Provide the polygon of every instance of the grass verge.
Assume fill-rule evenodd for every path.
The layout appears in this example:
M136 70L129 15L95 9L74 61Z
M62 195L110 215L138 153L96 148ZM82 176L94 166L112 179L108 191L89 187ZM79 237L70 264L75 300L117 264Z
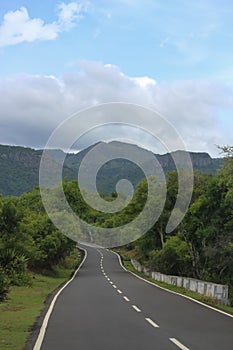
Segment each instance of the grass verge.
M216 304L216 302L213 298L196 293L188 290L184 288L171 285L163 282L157 281L152 278L147 276L143 273L136 270L132 264L130 258L124 250L117 250L117 249L113 251L115 251L121 256L122 262L125 268L130 271L143 278L151 282L156 285L160 286L164 288L175 292L181 294L185 295L201 302L211 306L215 308L226 312L230 314L233 314L233 307L229 306L224 306Z
M31 328L44 307L48 295L63 283L69 279L76 266L80 263L81 259L77 252L72 253L70 257L65 260L62 265L55 267L52 276L37 273L33 273L33 279L32 286L12 287L6 301L0 304L0 350L22 350L26 343L30 333Z

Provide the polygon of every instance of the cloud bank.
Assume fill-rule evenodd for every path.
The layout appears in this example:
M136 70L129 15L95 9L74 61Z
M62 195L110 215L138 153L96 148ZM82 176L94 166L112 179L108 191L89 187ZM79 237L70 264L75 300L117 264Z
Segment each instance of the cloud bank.
M130 77L124 74L117 66L90 61L81 61L77 71L72 73L66 73L61 77L37 75L22 75L0 80L0 143L21 145L39 148L44 147L50 135L56 126L77 111L102 103L115 102L123 102L134 103L157 110L164 115L166 119L174 125L190 151L208 151L212 156L219 155L215 145L232 144L232 137L231 132L233 124L232 118L228 113L233 104L233 92L231 87L212 81L179 81L171 83L164 82L160 83L151 78L145 77ZM122 138L127 138L127 128L122 127ZM97 130L98 137L104 139L105 131ZM107 137L111 138L111 127ZM116 137L113 129L112 138ZM221 125L225 125L224 130Z

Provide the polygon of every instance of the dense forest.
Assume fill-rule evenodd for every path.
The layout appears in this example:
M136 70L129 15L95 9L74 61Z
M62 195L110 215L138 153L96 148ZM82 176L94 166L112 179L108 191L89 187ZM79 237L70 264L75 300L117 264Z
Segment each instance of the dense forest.
M171 171L166 174L167 195L163 212L154 226L142 237L126 246L129 252L145 265L163 273L170 274L188 276L214 282L228 284L230 288L230 300L233 306L233 173L233 147L222 147L225 154L225 161L217 176L194 171L194 190L190 206L181 224L172 232L167 234L165 228L176 200L178 190L177 171ZM41 200L39 188L35 189L18 197L0 197L0 299L4 300L11 285L30 284L30 271L43 269L48 270L70 253L76 243L64 235L52 224L46 213ZM143 179L137 186L131 203L119 213L113 214L107 214L90 208L83 200L76 181L65 180L63 184L67 199L72 208L85 221L100 227L117 227L129 222L139 214L145 204L148 187L147 181ZM117 197L115 192L108 196L102 195L106 200L111 201ZM164 185L158 182L158 186Z

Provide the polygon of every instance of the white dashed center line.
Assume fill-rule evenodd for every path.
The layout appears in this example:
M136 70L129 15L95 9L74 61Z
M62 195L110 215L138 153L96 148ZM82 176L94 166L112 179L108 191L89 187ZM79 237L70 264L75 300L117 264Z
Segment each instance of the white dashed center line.
M132 305L133 309L138 312L142 312L141 311L136 305Z
M176 339L174 338L170 338L168 339L181 349L184 350L191 350L185 346Z
M117 292L120 294L122 294L122 291L118 289Z
M149 323L155 328L159 328L159 325L154 322L154 321L149 318L145 318L145 320Z
M128 302L130 301L126 296L122 297Z

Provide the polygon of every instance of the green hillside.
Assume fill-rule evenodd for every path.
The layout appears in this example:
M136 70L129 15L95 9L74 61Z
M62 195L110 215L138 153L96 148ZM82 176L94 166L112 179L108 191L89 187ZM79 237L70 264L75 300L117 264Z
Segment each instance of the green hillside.
M18 196L25 192L29 191L39 185L39 169L41 156L43 151L34 149L15 146L10 146L0 145L0 193L4 196L12 195ZM121 178L126 178L133 184L134 188L137 184L144 176L142 170L135 164L123 158L110 161L103 166L99 171L97 177L97 187L100 192L107 194L114 192L116 184ZM206 153L196 153L190 152L191 157L194 169L201 171L203 173L209 173L215 175L217 171L221 166L223 162L222 158L213 159ZM69 179L76 179L79 166L83 157L93 146L90 147L76 154L67 154L63 171L63 175ZM163 155L155 155L162 167L165 173L176 169L171 154L165 154ZM51 161L59 163L64 154L61 150L50 150ZM107 147L122 149L124 151L125 144L118 142L107 143ZM149 151L140 149L137 145L127 145L127 147L133 151L139 149L146 155ZM182 157L182 151L178 151ZM87 171L87 180L89 175Z

